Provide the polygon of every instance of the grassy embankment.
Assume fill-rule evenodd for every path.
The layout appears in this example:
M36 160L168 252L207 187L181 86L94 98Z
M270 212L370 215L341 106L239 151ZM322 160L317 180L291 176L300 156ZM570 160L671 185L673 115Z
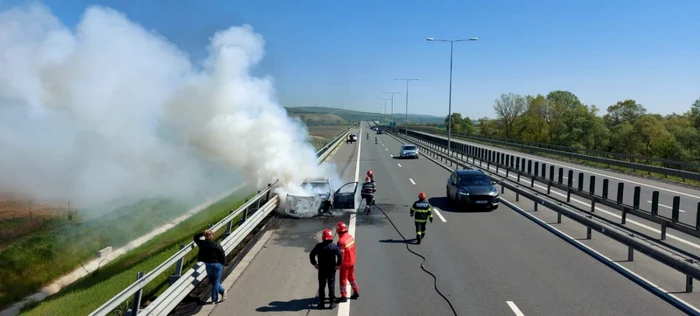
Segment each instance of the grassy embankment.
M700 182L689 179L683 179L679 177L671 176L667 176L657 173L649 173L645 171L616 166L609 165L601 163L578 159L554 154L546 153L536 150L524 150L520 148L500 144L496 144L464 137L464 136L457 134L453 134L453 137L460 139L466 140L473 143L477 143L490 146L539 156L588 166L602 169L606 169L639 176L659 179L695 186L700 186ZM435 131L446 132L446 129L439 128L421 127L420 129L428 132L432 130Z
M158 236L106 265L90 275L68 286L58 293L44 301L29 307L22 311L28 315L86 315L135 281L136 274L140 271L146 273L154 268L178 251L180 243L190 243L193 234L220 220L228 214L230 209L235 209L243 203L243 195L235 193L186 220L166 232ZM168 283L168 276L174 271L167 271L152 282L145 288L143 295L144 302L166 290ZM195 264L196 251L192 251L186 258L184 270ZM128 309L129 302L125 302L114 314L120 314Z
M329 126L310 126L308 127L314 147L318 150L335 137L348 128L348 125L333 125Z

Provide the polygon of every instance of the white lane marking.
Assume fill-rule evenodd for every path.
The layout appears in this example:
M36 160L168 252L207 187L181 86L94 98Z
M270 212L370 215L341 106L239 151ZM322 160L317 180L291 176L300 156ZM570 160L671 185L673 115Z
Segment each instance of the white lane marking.
M666 293L673 298L699 312L700 310L694 306L686 302L657 285L642 277L636 273L614 261L597 251L575 239L557 228L547 223L543 220L527 212L522 211L521 214L542 224L547 226L551 229L568 238L572 242L580 246L585 248L603 258L612 264L622 269L653 287ZM427 158L436 164L451 172L451 168L429 157ZM687 241L680 239L669 234L666 235L683 242L688 243ZM642 224L637 224L643 227L648 228L659 233L661 232ZM602 211L616 217L620 218L620 216L613 214L601 209L598 210ZM697 245L690 243L690 245L697 246ZM634 221L628 220L629 223ZM538 185L536 185L539 187L544 188Z
M700 245L694 243L671 234L667 233L666 236L670 238L695 248L700 249ZM653 232L661 234L660 230L654 228L633 220L627 219L627 222L638 226ZM620 219L621 216L595 206L595 209L609 215ZM590 209L590 204L574 198L571 198L571 200L578 203L589 207ZM553 189L550 192L566 198L566 195L558 192ZM534 185L542 189L546 189L547 188L538 184ZM518 177L511 174L509 177L516 179ZM499 173L506 173L503 171L499 170ZM524 177L521 177L521 183L524 179L525 181Z
M524 316L524 315L513 301L507 301L508 306L509 306L516 316Z
M414 185L416 184L412 178L409 178L410 182Z
M641 183L628 179L624 179L612 176L608 174L603 174L588 170L579 169L565 164L557 164L551 161L547 160L543 160L540 158L534 158L534 160L547 163L551 165L560 166L569 169L588 173L606 177L612 179L618 180L619 181L631 183L659 190L678 194L683 195L697 199L700 199L700 196L696 196L691 194L686 193L672 190L648 184ZM505 152L509 154L517 154L519 157L522 153L514 151L499 149L495 149L498 147L491 147L488 149L491 149L502 152ZM467 142L461 141L461 143L467 143L472 146L487 147L483 145L475 145L471 143ZM432 136L436 136L438 135L428 134ZM525 158L530 159L527 155Z
M338 316L350 316L350 300L347 301L338 305ZM356 168L354 180L355 182L359 182L360 165L361 147L361 138L358 142L358 151L356 161ZM348 227L348 233L355 237L356 219L357 213L353 212L350 216ZM349 292L352 290L349 282L346 287L346 291ZM360 136L362 132L362 125L360 125Z
M671 208L673 207L669 206L659 203L657 204L660 206L668 209L673 209ZM679 209L680 212L686 212L685 210ZM647 202L651 204L653 202L648 200Z
M440 210L438 208L434 207L433 206L433 210L438 217L444 222L446 222L446 220L440 212Z
M389 151L387 150L389 149L385 148L386 151Z
M648 284L653 287L667 294L682 303L690 307L695 310L700 312L696 307L688 303L659 286L646 279L624 266L616 262L585 244L567 234L563 232L557 228L547 223L543 220L531 214L520 209L520 211L516 211L531 219L532 219L546 226L569 239L569 241L587 249L591 252L597 255L606 260L611 264L614 265L632 275ZM511 203L516 206L515 204Z
M393 159L394 156L391 154L390 155Z
M399 165L398 163L396 164L400 167L402 167L400 163Z

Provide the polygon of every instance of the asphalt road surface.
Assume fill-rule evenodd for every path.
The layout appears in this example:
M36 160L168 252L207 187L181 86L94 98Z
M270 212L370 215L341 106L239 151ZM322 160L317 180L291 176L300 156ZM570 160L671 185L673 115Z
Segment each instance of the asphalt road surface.
M677 309L515 212L503 206L492 212L461 212L445 203L445 182L449 172L423 157L416 160L395 160L400 144L388 135L378 135L382 143L375 146L372 132L369 143L366 138L366 124L359 135L362 142L344 145L333 158L345 181L354 181L358 173L362 181L366 170L374 170L377 187L377 206L385 212L406 238L415 239L415 229L408 209L420 191L426 192L431 203L438 208L433 223L428 224L426 238L421 245L409 244L411 248L427 257L425 267L437 276L439 289L452 303L458 315L682 315ZM358 215L351 221L349 215L331 219L281 219L262 249L229 290L229 299L214 308L212 315L249 315L263 312L290 315L452 315L449 305L434 290L432 277L420 270L421 259L407 251L405 242L379 209L373 209L371 215ZM333 228L337 220L344 220L355 233L357 252L356 272L361 298L342 304L332 311L309 309L317 290L315 271L308 261L308 252L319 239L323 228ZM355 170L359 146L359 171Z
M634 186L640 186L640 208L647 211L651 212L652 191L659 191L659 214L671 218L674 195L680 197L680 208L679 221L695 226L700 199L700 190L695 189L637 176L624 174L560 161L500 148L467 141L460 139L452 138L453 142L462 143L489 149L533 160L533 173L535 161L546 164L546 178L550 177L549 166L554 165L555 169L554 180L558 180L559 167L563 168L564 177L563 182L567 184L569 169L574 171L573 186L578 187L579 172L584 174L584 191L589 192L590 175L596 176L595 193L601 196L603 187L603 179L609 179L608 199L617 200L618 183L624 183L624 193L623 202L629 205L633 203ZM418 132L445 139L446 136Z

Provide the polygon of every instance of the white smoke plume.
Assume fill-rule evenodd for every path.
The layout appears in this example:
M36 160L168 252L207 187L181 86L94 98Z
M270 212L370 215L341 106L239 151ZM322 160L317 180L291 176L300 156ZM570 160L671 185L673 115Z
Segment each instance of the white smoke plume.
M62 24L45 6L34 4L15 8L0 13L0 176L0 191L11 191L28 194L38 199L66 199L88 203L132 196L138 197L160 195L175 197L189 196L204 189L221 189L240 181L240 176L261 188L279 179L283 185L278 191L282 198L287 191L307 195L299 186L306 177L338 177L334 168L319 167L305 127L301 122L289 119L285 110L276 100L272 78L254 78L249 71L263 58L265 41L250 26L234 27L218 32L211 37L208 56L199 68L180 50L160 35L147 31L112 9L94 6L88 8L74 31Z

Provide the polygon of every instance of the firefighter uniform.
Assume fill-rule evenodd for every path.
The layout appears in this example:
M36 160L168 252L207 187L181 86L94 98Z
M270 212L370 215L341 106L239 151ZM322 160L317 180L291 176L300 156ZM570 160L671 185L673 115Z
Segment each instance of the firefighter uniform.
M372 183L369 176L368 176L362 186L361 193L362 198L366 200L366 207L365 209L368 214L369 210L372 203L374 199L374 194L376 191L376 187L373 181Z
M432 209L429 203L426 201L424 193L420 193L418 201L414 202L410 210L410 216L414 217L415 224L416 230L416 240L419 245L425 236L427 220L433 221Z
M317 244L310 253L310 260L311 264L317 267L318 271L319 295L319 307L324 309L326 295L325 294L325 287L328 286L328 297L330 300L330 308L333 308L333 302L335 299L335 279L336 271L341 266L342 260L342 254L336 243L333 243L333 236L331 230L327 229L323 231L323 242ZM318 256L318 263L316 259Z
M342 253L342 263L340 269L340 278L339 283L341 296L339 300L341 302L347 301L347 284L349 280L353 293L351 298L355 299L359 297L359 288L356 282L354 267L356 259L355 246L354 238L348 233L347 226L342 222L337 223L337 232L339 235L338 247Z

